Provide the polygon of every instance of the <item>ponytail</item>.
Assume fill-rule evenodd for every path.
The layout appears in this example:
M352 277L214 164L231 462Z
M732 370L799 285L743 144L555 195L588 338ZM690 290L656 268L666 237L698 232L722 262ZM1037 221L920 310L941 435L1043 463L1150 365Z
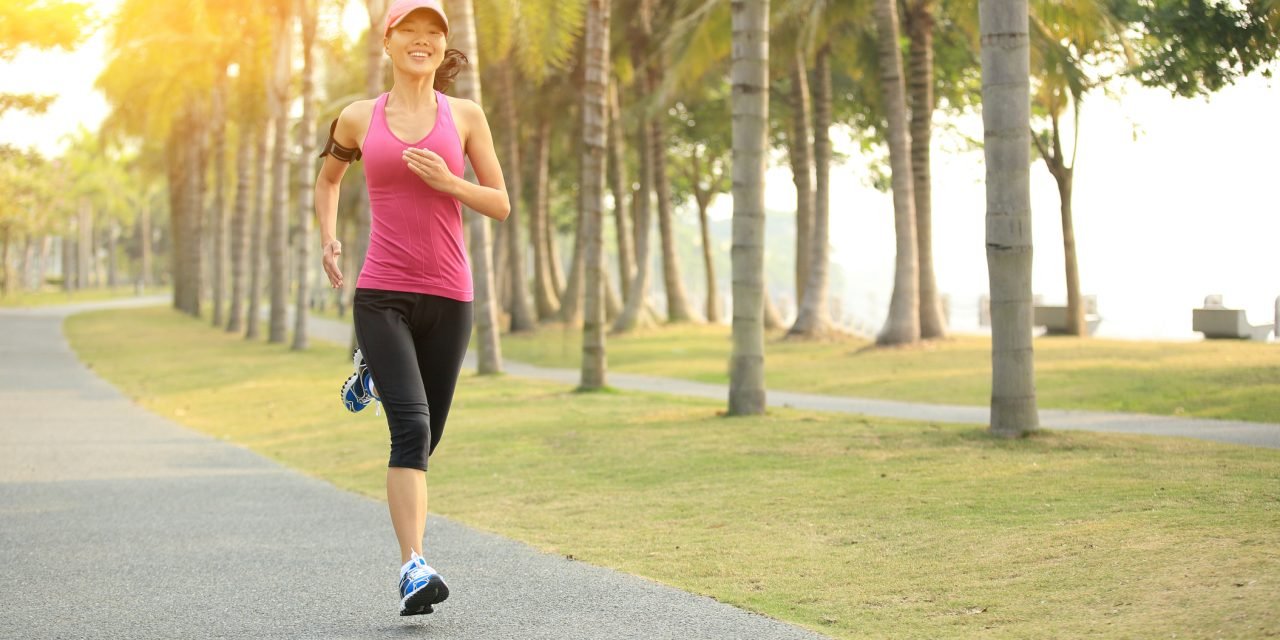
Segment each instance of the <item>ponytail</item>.
M469 62L466 56L459 50L450 48L445 51L443 60L436 72L434 82L434 89L443 92L447 91L457 76Z

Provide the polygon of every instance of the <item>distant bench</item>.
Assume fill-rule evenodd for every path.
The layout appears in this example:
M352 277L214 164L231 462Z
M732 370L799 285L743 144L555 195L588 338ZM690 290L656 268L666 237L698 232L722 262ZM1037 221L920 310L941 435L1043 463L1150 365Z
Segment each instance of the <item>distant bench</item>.
M1068 319L1067 306L1047 305L1041 304L1038 295L1033 308L1033 326L1046 328L1046 335L1068 335ZM1093 295L1084 296L1086 330L1088 335L1094 335L1103 318L1098 313L1097 297Z
M1206 296L1204 307L1192 310L1192 330L1203 333L1206 339L1230 339L1260 341L1266 341L1271 333L1277 330L1277 324L1252 325L1248 322L1245 310L1224 307L1221 295ZM1277 323L1280 323L1280 297L1277 301Z

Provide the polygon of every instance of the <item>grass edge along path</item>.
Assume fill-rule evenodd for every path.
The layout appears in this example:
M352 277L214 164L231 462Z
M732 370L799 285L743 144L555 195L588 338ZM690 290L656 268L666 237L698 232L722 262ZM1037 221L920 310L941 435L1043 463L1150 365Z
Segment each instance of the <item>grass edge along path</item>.
M628 393L574 394L565 386L504 376L484 378L465 372L442 448L431 463L432 512L569 557L650 578L840 638L1037 637L1260 637L1280 631L1280 452L1168 438L1049 431L1021 441L991 440L979 427L942 426L777 409L760 418L719 418L719 402ZM353 416L339 409L335 393L349 366L337 344L300 353L227 335L165 308L79 314L66 322L71 343L91 367L149 409L200 431L245 446L340 487L382 499L386 448L385 420L367 411Z
M169 294L172 290L168 287L148 287L140 292L132 285L121 285L113 288L106 287L81 289L69 292L54 288L46 287L38 291L17 290L5 295L0 295L0 309L35 308L109 300L131 298L138 298Z
M1185 342L1131 341L1091 338L1043 337L1035 339L1037 402L1041 409L1073 409L1275 423L1280 421L1280 344L1221 341ZM990 397L990 338L963 335L910 347L874 348L869 342L850 337L814 342L783 340L779 331L766 337L766 386L772 390L939 404L986 406ZM730 343L729 327L685 324L648 328L609 338L609 370L727 384ZM503 356L538 366L577 369L580 361L581 332L547 324L533 333L503 334Z

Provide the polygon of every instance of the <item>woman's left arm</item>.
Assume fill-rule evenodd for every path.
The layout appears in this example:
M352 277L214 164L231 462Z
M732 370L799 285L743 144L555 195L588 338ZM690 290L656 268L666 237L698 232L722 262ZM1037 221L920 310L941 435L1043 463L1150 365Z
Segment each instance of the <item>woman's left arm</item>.
M465 155L470 161L478 183L472 183L451 173L439 155L424 149L410 148L405 151L405 159L410 169L431 186L452 196L469 208L481 214L502 222L510 215L510 204L504 178L493 144L492 135L482 108L472 101L462 100L455 105L455 113L464 120L466 133L463 143Z

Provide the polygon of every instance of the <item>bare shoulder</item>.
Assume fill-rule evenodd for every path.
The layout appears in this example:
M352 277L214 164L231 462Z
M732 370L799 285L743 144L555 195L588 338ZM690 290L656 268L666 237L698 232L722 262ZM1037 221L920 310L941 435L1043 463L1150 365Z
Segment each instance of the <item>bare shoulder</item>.
M355 101L341 111L338 118L338 125L335 132L335 139L345 146L357 146L363 141L377 100L373 99Z
M469 124L477 122L477 117L481 122L484 118L484 113L482 107L471 99L449 96L447 96L451 110L455 115L455 120L462 120Z

